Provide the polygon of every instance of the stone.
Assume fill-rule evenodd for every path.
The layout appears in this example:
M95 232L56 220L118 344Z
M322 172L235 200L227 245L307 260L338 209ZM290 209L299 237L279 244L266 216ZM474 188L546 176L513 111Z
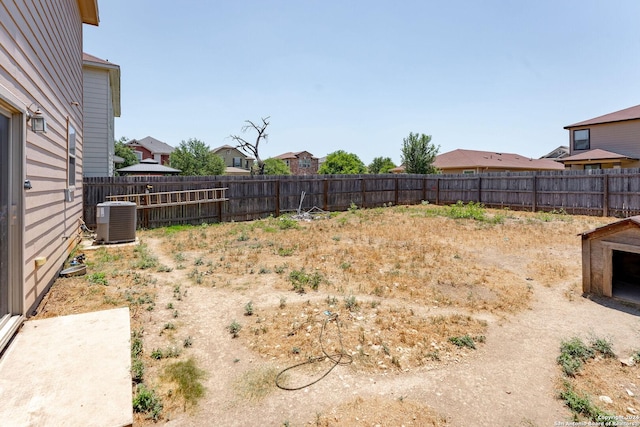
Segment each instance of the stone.
M626 389L627 394L632 397L634 396L634 394L630 389Z
M599 395L599 400L605 403L612 404L613 402L613 401L610 397L605 395L601 395L600 397Z
M620 358L619 361L620 361L622 366L625 367L631 367L635 365L635 362L633 357L629 357L631 358L624 359Z
M639 412L635 408L631 407L627 407L627 412L633 415L637 415Z

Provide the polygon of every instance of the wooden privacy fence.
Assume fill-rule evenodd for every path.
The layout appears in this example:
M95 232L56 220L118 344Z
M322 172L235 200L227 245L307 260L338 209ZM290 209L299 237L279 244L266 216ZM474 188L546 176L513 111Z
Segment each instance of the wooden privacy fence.
M84 220L88 226L95 227L95 206L109 200L128 200L120 197L144 194L172 197L188 192L225 190L225 197L155 207L151 209L138 209L138 226L148 228L181 223L197 224L207 222L244 221L280 214L298 209L302 192L306 193L301 207L306 210L316 207L329 211L347 210L352 204L366 208L403 204L416 204L425 201L436 204L451 204L457 202L478 202L490 207L537 211L563 210L573 214L625 217L640 214L640 169L610 169L585 171L512 172L452 175L413 175L409 174L281 176L222 176L192 177L170 176L164 177L148 176L101 178L85 178L83 183L84 201Z

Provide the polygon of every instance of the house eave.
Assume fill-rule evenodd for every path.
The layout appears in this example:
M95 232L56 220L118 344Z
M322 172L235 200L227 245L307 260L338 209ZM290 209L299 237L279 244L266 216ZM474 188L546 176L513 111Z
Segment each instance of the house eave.
M99 62L88 60L83 60L83 66L104 70L108 72L109 76L112 99L114 115L116 117L121 117L121 81L120 66L115 64L105 62Z
M83 23L91 25L98 26L99 25L99 21L98 0L77 0L80 11L81 18Z

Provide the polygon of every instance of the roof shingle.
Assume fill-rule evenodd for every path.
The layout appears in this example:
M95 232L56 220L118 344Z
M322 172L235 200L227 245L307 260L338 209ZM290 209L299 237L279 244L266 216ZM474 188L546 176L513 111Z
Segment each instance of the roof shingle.
M623 121L640 119L640 104L635 106L631 107L621 110L607 114L590 119L570 125L564 127L565 129L569 129L575 127L600 124Z

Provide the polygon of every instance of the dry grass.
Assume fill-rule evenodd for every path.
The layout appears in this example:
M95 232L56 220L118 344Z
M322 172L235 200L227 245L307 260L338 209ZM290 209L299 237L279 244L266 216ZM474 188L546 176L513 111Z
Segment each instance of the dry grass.
M359 210L335 214L329 219L300 224L273 218L259 221L190 227L174 227L138 232L138 237L149 246L143 252L132 247L108 248L86 252L89 272L102 272L107 285L90 283L87 276L58 279L38 310L38 318L85 312L127 305L131 308L133 330L144 330L145 382L158 390L170 411L180 406L169 397L171 387L160 378L168 359L151 359L151 349L177 345L181 336L172 330L158 330L157 320L174 321L170 317L191 287L211 288L211 292L252 289L273 296L272 303L254 301L255 315L242 318L243 327L239 341L250 351L285 367L322 354L318 337L329 312L338 314L340 336L335 321L327 324L323 344L328 352L344 352L353 359L353 372L392 371L398 373L419 369L433 369L474 353L471 349L451 344L449 337L472 336L480 346L487 327L482 316L508 317L529 306L532 280L546 286L565 286L579 269L580 259L576 234L604 223L600 218L554 216L489 210L489 218L500 217L500 221L455 220L440 216L442 208L430 206L398 207L383 209ZM360 399L318 416L319 425L372 425L373 418L382 425L443 425L443 419L416 403L374 399ZM251 400L260 398L273 373L257 369L258 378L244 377L236 383L239 394ZM286 296L304 291L306 302L285 303ZM318 288L291 279L303 275L313 277ZM173 295L170 309L158 301L159 295ZM190 350L185 347L174 361L190 357ZM180 311L176 325L191 314ZM135 423L144 423L143 418L138 416ZM241 313L245 300L234 315Z
M358 397L353 400L345 403L327 413L316 414L315 418L307 424L324 427L345 426L425 426L447 426L446 418L436 413L426 405L406 399L383 398L379 397L367 398Z
M293 364L315 357L321 357L324 353L333 354L345 353L353 358L352 368L356 371L406 371L422 366L456 361L470 352L469 348L460 348L449 342L449 338L468 335L482 343L486 329L486 322L464 315L455 314L449 315L425 316L416 314L413 309L402 306L389 307L365 301L356 302L359 306L352 312L345 307L346 301L331 296L322 301L261 311L261 316L249 327L249 333L245 335L249 348L259 353L266 359L273 359ZM329 312L337 316L338 325L327 316ZM319 338L322 332L322 344Z

